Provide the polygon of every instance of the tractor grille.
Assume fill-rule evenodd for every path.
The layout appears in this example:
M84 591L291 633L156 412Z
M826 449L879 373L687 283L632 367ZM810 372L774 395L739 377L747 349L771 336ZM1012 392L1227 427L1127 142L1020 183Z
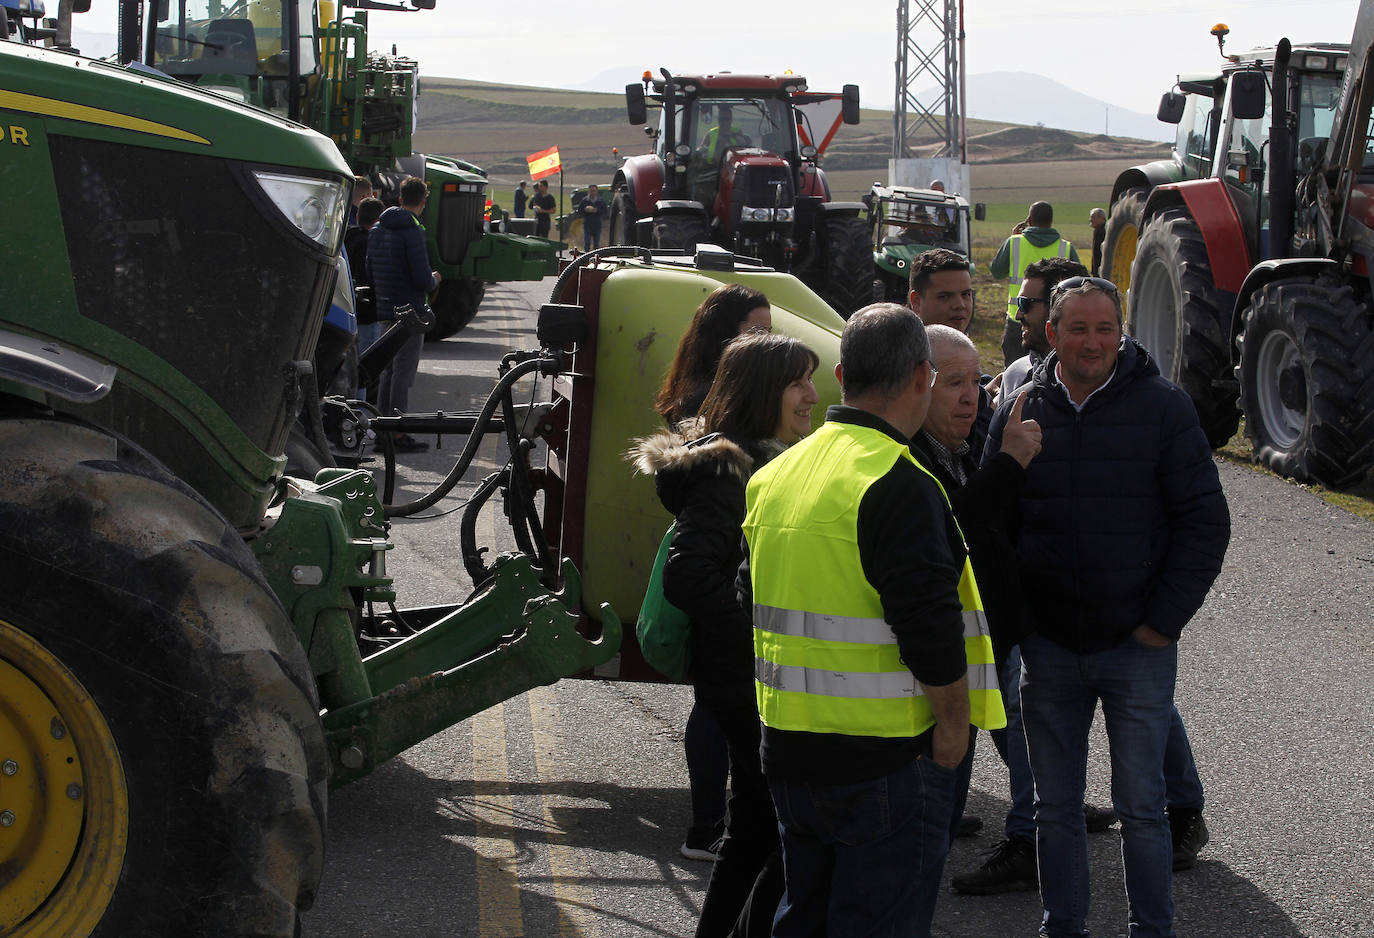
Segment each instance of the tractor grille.
M483 214L485 210L485 184L477 182L459 181L441 183L439 197L437 244L441 260L448 264L461 264L471 243L483 235Z

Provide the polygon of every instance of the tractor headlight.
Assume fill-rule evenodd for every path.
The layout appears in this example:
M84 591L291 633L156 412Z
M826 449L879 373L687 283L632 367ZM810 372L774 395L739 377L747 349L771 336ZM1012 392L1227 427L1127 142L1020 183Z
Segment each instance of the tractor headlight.
M296 176L254 170L253 175L264 192L283 215L308 238L314 241L328 252L337 248L343 225L347 203L343 181L316 177Z
M744 207L741 211L741 217L742 221L761 222L790 222L793 218L793 211L792 207L772 208L760 208Z

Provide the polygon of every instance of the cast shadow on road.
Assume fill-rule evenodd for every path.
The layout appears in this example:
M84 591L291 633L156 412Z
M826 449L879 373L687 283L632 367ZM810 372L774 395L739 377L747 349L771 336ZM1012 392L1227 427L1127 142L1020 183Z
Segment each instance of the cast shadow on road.
M631 788L612 784L559 781L540 783L458 780L432 777L395 759L367 779L331 794L327 868L315 909L305 917L305 938L383 936L398 938L495 934L492 911L479 892L518 894L519 918L524 935L680 935L693 929L711 866L681 859L676 850L689 818L682 788Z
M1202 852L1194 869L1174 874L1175 922L1179 934L1195 938L1239 938L1244 935L1267 938L1304 938L1307 934L1294 923L1286 911L1225 863L1225 832L1213 830L1213 842ZM1038 892L1020 892L989 896L965 896L948 890L950 877L977 868L1002 836L1001 826L1010 803L974 787L969 796L968 813L982 818L986 824L981 837L956 840L946 865L944 891L937 906L934 933L942 938L970 938L1004 934L1033 934L1042 914ZM1121 863L1119 826L1102 833L1089 835L1089 858L1092 894L1088 925L1095 936L1125 934L1128 918Z

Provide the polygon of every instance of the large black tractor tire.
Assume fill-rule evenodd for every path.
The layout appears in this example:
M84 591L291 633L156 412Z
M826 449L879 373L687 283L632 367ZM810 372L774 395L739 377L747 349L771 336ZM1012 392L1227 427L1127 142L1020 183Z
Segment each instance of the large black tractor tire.
M637 244L636 235L636 223L638 218L633 201L624 187L619 187L613 195L609 209L608 232L608 244L614 246L633 246Z
M322 872L328 762L310 667L283 611L241 538L211 506L138 447L83 423L44 417L0 418L0 565L7 585L0 592L0 737L22 740L6 757L4 789L47 792L47 811L20 810L6 831L7 842L28 845L0 883L0 933L48 938L183 938L190 935L289 938L299 927L299 911L309 907Z
M874 293L875 268L873 263L871 227L861 218L849 216L822 217L817 230L817 239L822 261L819 270L813 269L816 280L810 286L846 321L855 311L869 304Z
M1127 331L1148 350L1163 375L1187 391L1195 406L1204 432L1213 448L1223 446L1238 431L1239 413L1234 386L1230 380L1229 319L1213 279L1201 231L1185 209L1169 209L1150 220L1141 238L1133 268Z
M652 248L662 250L681 250L688 255L695 254L697 244L708 241L709 235L705 219L696 214L679 212L657 216L654 221Z
M1133 187L1122 192L1111 208L1105 226L1100 273L1101 278L1114 281L1125 296L1131 285L1132 266L1136 257L1145 204L1150 191L1148 187Z
M440 341L458 333L473 320L484 297L485 284L478 280L442 280L431 307L435 315L435 322L425 334L426 341Z
M1361 482L1374 460L1374 336L1371 332L1371 308L1356 299L1350 286L1334 276L1326 275L1314 279L1300 278L1275 281L1257 291L1244 311L1237 370L1246 425L1256 460L1281 475L1338 489Z

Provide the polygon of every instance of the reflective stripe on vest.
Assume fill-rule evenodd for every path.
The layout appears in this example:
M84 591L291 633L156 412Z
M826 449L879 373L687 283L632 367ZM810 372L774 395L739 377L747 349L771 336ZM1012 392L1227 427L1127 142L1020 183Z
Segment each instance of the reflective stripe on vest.
M1055 243L1040 247L1026 241L1023 235L1015 235L1010 240L1011 258L1009 268L1008 302L1007 317L1015 321L1018 311L1015 301L1024 278L1025 269L1037 261L1051 257L1068 258L1071 245L1069 241L1062 239Z
M917 736L934 725L933 713L919 683L901 659L895 636L883 618L880 598L864 575L854 536L859 505L867 488L905 457L925 473L908 448L881 431L842 423L826 423L815 433L760 470L750 482L745 534L749 541L755 600L756 693L762 722L777 729L888 737ZM1006 725L987 626L971 565L965 560L959 584L972 723L988 729Z

